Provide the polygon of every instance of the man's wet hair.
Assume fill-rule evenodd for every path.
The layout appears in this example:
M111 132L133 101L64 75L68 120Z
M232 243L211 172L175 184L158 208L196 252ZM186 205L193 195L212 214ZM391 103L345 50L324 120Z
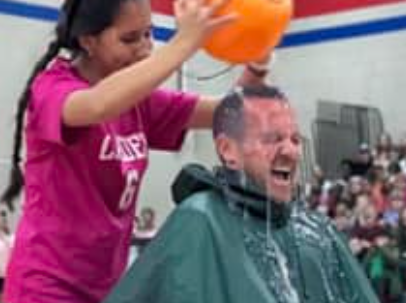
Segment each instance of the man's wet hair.
M246 87L240 86L235 88L223 98L215 110L213 120L213 135L216 139L221 133L228 137L236 139L241 139L244 128L244 102L255 102L255 100L268 100L271 102L289 102L286 96L277 86L265 86Z

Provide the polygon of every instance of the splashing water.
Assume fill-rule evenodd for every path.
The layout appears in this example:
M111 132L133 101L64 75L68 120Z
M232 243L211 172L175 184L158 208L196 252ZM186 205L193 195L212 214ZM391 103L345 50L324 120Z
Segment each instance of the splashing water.
M298 294L291 281L287 259L286 257L273 238L272 231L272 202L271 195L267 193L266 206L266 216L265 231L254 231L249 227L250 223L251 217L245 203L244 203L242 216L244 226L243 230L244 236L244 243L248 252L267 286L274 295L278 303L299 303L300 301ZM241 173L240 185L247 190L248 184L246 174ZM244 164L242 170L245 171Z
M266 204L266 229L267 249L268 251L272 250L276 259L276 264L281 275L281 279L280 281L284 295L286 298L286 302L296 303L300 302L298 294L296 290L292 284L289 272L287 259L272 236L272 201L270 189L267 188L266 191L267 191L266 196L267 197ZM266 184L270 184L269 179L270 177L267 173L266 178ZM270 164L266 171L271 171Z

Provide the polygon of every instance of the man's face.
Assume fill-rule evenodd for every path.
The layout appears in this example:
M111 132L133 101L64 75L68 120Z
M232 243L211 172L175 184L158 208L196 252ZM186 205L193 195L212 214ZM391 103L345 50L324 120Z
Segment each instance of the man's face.
M244 103L244 115L245 127L242 140L237 143L237 160L239 168L245 171L250 178L258 185L265 190L269 197L278 202L286 202L291 201L297 168L300 155L301 145L300 135L293 111L287 103L278 100L272 101L264 99Z

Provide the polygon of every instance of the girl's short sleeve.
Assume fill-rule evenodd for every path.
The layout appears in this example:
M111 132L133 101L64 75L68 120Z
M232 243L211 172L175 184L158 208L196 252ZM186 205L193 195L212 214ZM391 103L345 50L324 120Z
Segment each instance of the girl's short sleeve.
M152 148L164 150L178 150L181 146L187 130L188 123L195 107L198 97L197 95L182 92L166 90L157 90L150 95L149 99L145 102L141 108L142 119L146 128L148 142L151 147Z
M69 95L74 92L88 87L86 83L70 77L53 73L46 73L33 82L31 89L31 97L29 103L29 108L28 112L27 125L37 138L47 141L63 144L71 141L73 134L78 131L82 128L75 129L75 131L64 126L63 121L63 107Z

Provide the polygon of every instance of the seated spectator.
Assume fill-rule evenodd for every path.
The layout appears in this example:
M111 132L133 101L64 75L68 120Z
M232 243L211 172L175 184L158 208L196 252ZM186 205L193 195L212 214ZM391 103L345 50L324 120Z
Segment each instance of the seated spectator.
M400 214L398 227L397 232L397 245L399 250L401 271L401 276L403 288L406 293L406 207L405 207L401 210Z
M136 218L133 231L131 247L130 253L129 264L132 264L140 255L151 240L156 236L157 230L155 219L156 217L154 209L150 207L145 207L141 209L140 216L136 216Z
M351 212L349 208L347 206L345 202L340 202L336 205L333 217L333 221L337 229L344 234L348 236L350 235L352 227L351 216Z
M400 270L401 266L400 254L397 245L396 240L389 228L379 230L375 237L367 254L364 260L365 269L374 289L383 303L390 302L399 302L402 297L403 289Z
M403 174L406 175L406 134L404 134L401 139L398 145L397 152L398 150L398 162Z
M368 250L374 242L376 237L381 231L383 227L379 221L377 212L375 207L373 204L369 204L364 208L363 208L359 215L351 232L350 237L352 241L352 245L358 248L362 247L357 253L357 257L362 260L365 256Z
M372 166L373 160L371 152L367 143L362 143L359 147L357 154L352 158L343 160L341 164L343 171L347 179L353 176L359 176L364 177Z
M368 173L367 177L369 182L371 186L371 197L374 204L378 213L381 214L384 212L387 207L388 203L386 197L387 189L387 185L385 182L385 174L384 169L380 166L373 166Z
M404 194L396 189L395 189L390 193L389 198L389 204L388 208L384 211L382 218L383 223L389 226L394 228L398 226L400 212L405 205L404 200Z
M347 201L348 205L347 206L351 209L353 209L356 205L357 196L362 195L364 194L365 185L364 187L364 181L361 177L357 176L354 176L349 179L348 184L343 193L343 197L345 201Z
M137 226L136 233L137 237L141 238L147 238L152 239L155 235L157 231L156 222L156 215L154 210L150 207L145 207L141 209L140 215Z
M382 133L379 138L374 153L373 158L374 156L374 160L373 162L374 166L378 166L382 167L386 175L389 166L393 159L393 149L392 140L391 136L387 133Z

